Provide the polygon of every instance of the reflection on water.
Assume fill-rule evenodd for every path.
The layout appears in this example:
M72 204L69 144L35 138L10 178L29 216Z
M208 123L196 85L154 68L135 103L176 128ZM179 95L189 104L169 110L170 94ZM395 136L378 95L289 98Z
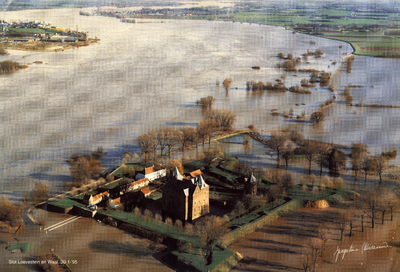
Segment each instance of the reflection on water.
M277 108L279 113L292 108L296 116L304 110L307 115L319 108L320 103L334 96L324 87L311 88L312 95L245 91L246 81L274 82L285 74L283 81L287 87L297 84L304 78L309 78L309 73L284 72L273 67L280 61L276 56L281 52L285 54L291 53L296 57L319 48L325 53L320 59L309 58L310 64L303 62L297 68L313 68L333 73L339 66L345 53L351 53L351 47L341 42L292 33L279 27L264 26L226 22L167 21L163 23L125 24L114 18L91 16L79 16L76 9L36 10L4 13L5 18L43 20L64 28L78 28L89 32L89 36L102 38L98 44L54 53L14 51L6 58L23 63L43 61L41 65L32 65L27 69L2 77L0 92L1 126L1 191L15 192L16 186L22 189L14 195L14 202L25 191L33 188L35 180L49 183L53 191L59 190L69 173L65 161L71 154L92 151L100 145L109 153L104 159L104 165L109 168L119 163L124 151L140 153L135 141L137 136L152 129L169 126L194 125L202 119L201 109L194 104L199 98L211 95L217 99L213 107L230 109L237 117L236 128L244 128L251 124L260 129L268 129L295 124L293 120L272 116L271 109ZM349 143L359 139L373 145L397 146L395 134L399 126L393 110L384 110L356 109L357 114L352 113L353 109L339 105L326 109L328 117L321 129L316 129L306 122L301 125L308 137L325 139L329 141ZM353 63L352 75L341 75L338 80L355 75L370 59L360 64L358 56ZM257 163L257 148L244 145L243 153ZM233 82L227 94L221 83L226 78L231 78ZM361 81L371 76L360 77L353 84L369 85ZM339 89L348 83L340 81L334 85ZM374 90L386 89L377 83ZM392 68L399 64L394 60L390 60ZM260 70L250 69L254 65L261 66ZM386 80L393 83L396 78L392 76ZM311 40L317 41L315 45L310 44ZM216 80L220 81L220 86L216 86ZM337 60L337 66L330 64Z

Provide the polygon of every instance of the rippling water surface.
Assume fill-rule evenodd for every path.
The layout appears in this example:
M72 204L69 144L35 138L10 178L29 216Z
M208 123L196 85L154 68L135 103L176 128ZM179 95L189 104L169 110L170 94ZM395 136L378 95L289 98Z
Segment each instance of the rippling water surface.
M73 153L93 150L100 145L109 153L104 160L104 165L109 168L118 164L124 151L139 152L135 140L137 136L151 129L170 126L177 127L195 124L202 119L201 109L194 103L202 97L210 95L216 97L215 108L229 108L237 117L236 128L246 128L250 123L261 129L267 129L294 124L293 120L271 116L271 109L277 108L279 112L293 108L296 115L304 111L309 114L318 108L320 103L333 96L326 88L311 88L312 95L264 93L253 93L245 90L246 81L272 81L286 74L284 81L287 87L300 83L301 78L309 78L309 73L287 73L273 67L280 61L276 56L280 52L291 53L296 57L310 50L320 49L325 53L319 60L309 56L309 64L302 62L298 68L312 68L333 73L338 69L345 54L353 51L349 45L341 42L293 33L277 27L224 22L192 21L162 21L150 20L135 24L122 23L116 18L79 16L77 9L4 12L5 19L43 20L59 27L88 31L91 38L97 37L102 40L97 44L61 52L39 52L11 51L11 55L0 59L10 59L24 64L41 60L44 64L32 64L29 68L0 78L1 175L0 190L16 201L24 191L31 189L36 181L48 182L54 192L58 190L64 181L70 180L69 173L65 160ZM400 126L396 116L397 110L348 108L339 101L337 105L326 110L329 117L318 129L308 123L300 124L309 137L347 143L362 141L375 146L398 146L397 131ZM399 61L356 57L351 75L341 72L335 80L338 97L348 83L364 85L364 94L359 90L352 92L355 100L362 99L368 103L397 103L397 79L392 70L399 66ZM234 80L227 94L222 86L216 86L216 82L228 77ZM260 66L261 70L251 70L254 65Z

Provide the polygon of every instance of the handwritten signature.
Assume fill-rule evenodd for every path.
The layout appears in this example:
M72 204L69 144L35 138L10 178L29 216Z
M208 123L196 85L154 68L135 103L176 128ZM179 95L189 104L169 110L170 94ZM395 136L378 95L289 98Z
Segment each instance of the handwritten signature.
M362 245L361 249L353 247L353 244L351 244L350 248L340 249L340 247L338 245L334 254L335 260L335 262L337 262L339 255L343 253L342 258L343 260L345 256L347 253L357 252L361 252L362 255L365 251L373 250L382 249L386 248L391 247L387 242L382 242L382 244L376 245L371 244L364 242Z

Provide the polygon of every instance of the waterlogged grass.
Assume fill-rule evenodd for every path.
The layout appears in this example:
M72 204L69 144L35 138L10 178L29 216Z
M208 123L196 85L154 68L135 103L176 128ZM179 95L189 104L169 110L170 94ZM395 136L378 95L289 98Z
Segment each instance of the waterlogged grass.
M6 249L10 251L11 253L14 250L18 249L21 250L22 253L24 253L28 252L30 247L30 243L21 243L17 244L6 247Z

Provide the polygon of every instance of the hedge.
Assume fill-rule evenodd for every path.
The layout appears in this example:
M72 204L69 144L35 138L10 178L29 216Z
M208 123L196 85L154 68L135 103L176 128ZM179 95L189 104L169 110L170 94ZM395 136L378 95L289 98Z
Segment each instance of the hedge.
M220 239L222 246L228 246L234 242L248 235L258 229L266 225L271 223L278 218L286 214L303 206L303 200L299 199L295 199L290 201L283 205L276 208L270 212L265 216L259 218L250 223L231 231L225 235Z

